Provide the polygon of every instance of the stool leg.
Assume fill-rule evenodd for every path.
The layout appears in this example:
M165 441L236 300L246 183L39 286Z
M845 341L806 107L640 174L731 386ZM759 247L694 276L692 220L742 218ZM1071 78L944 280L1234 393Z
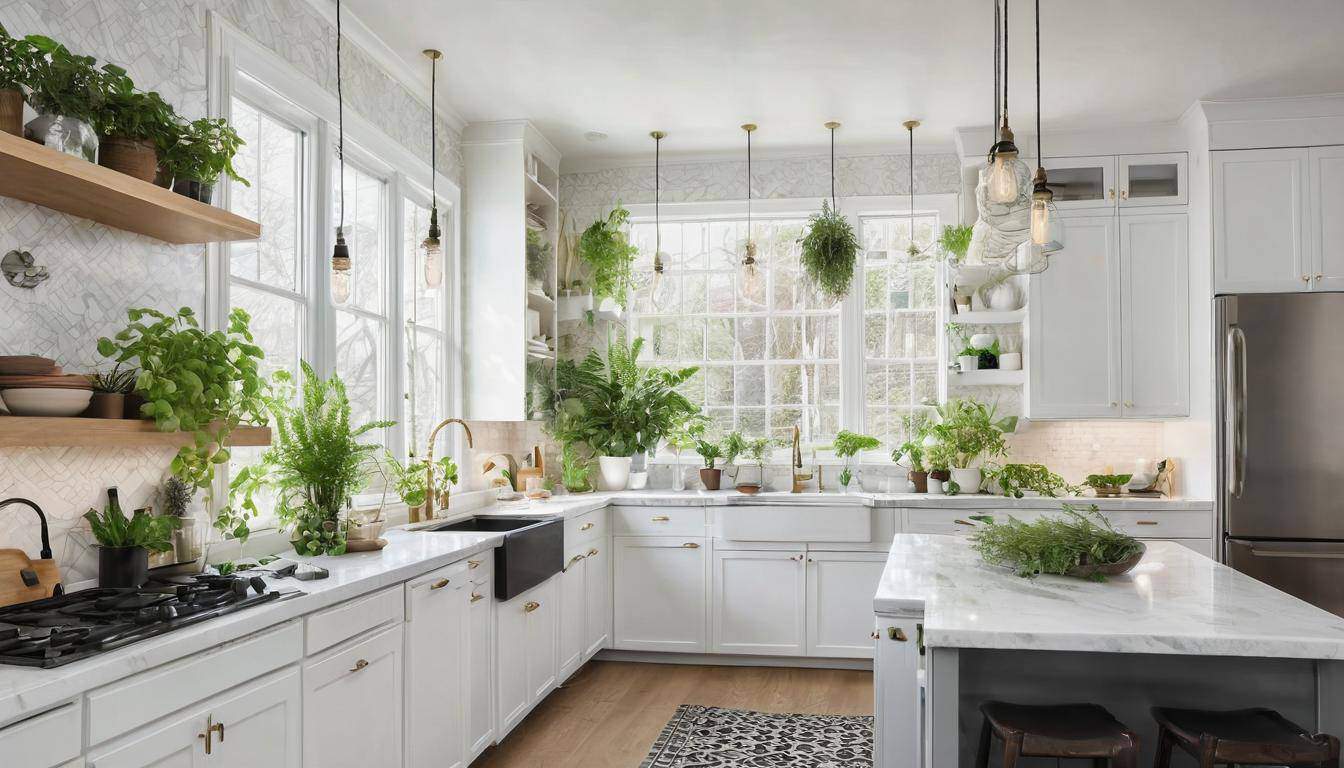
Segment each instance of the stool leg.
M1215 768L1215 756L1218 744L1217 738L1207 734L1202 734L1200 741L1200 768Z
M1159 726L1159 738L1156 750L1154 762L1154 768L1170 768L1172 753L1174 746L1174 739L1172 735L1165 726Z
M1325 768L1339 768L1340 763L1339 759L1340 755L1340 742L1338 738L1334 736L1328 736L1329 742L1329 759L1323 764Z
M1016 768L1018 759L1021 755L1021 751L1023 744L1023 734L1017 731L1013 731L1008 734L1004 740L1004 748L1002 768Z
M1126 733L1127 744L1117 752L1115 757L1111 762L1112 768L1138 768L1140 754L1138 736L1132 733Z
M992 731L988 718L985 718L982 724L976 761L976 768L988 768Z

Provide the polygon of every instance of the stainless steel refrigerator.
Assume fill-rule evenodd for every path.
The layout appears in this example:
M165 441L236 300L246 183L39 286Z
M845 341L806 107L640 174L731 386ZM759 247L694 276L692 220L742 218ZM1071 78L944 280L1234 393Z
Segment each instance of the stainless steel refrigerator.
M1215 299L1218 445L1218 500L1223 522L1225 563L1236 569L1338 615L1344 616L1344 293L1226 295Z

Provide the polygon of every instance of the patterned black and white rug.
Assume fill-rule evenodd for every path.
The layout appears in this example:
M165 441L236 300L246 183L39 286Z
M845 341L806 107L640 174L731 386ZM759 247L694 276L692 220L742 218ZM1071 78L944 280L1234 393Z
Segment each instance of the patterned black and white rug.
M793 768L872 768L873 718L868 716L775 714L695 705L681 705L661 733L640 768L774 768L782 766Z

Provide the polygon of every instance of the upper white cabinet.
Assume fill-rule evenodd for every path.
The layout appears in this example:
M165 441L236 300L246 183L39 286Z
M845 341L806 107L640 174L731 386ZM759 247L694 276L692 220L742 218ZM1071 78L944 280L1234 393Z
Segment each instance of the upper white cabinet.
M1216 293L1287 292L1310 290L1313 276L1307 201L1309 197L1309 151L1304 148L1211 152L1214 256L1214 289Z
M1114 156L1098 156L1094 157L1046 157L1042 164L1047 172L1049 183L1054 193L1055 204L1061 210L1107 208L1115 207L1117 198L1115 177L1116 163Z
M708 648L706 625L707 605L707 575L706 539L699 537L632 536L614 538L614 647L623 650L688 652L705 652Z
M1183 213L1120 217L1120 255L1122 347L1122 407L1124 416L1138 418L1177 416L1189 413L1188 243L1187 216Z
M1344 214L1344 151L1344 146L1312 147L1308 154L1309 163L1311 214L1311 249L1313 264L1311 287L1315 290L1344 291Z
M398 623L389 628L369 634L316 660L305 663L303 673L303 764L308 768L365 768L372 765L400 765L402 761L403 729L403 624Z
M717 549L713 552L712 651L720 653L802 656L806 650L805 617L805 553L801 550L726 551Z
M1173 153L1134 155L1114 155L1083 157L1047 157L1044 162L1056 206L1061 210L1180 205L1188 202L1187 155L1182 152Z
M1117 173L1119 181L1118 204L1122 207L1135 207L1165 205L1185 205L1188 200L1187 158L1185 152L1142 155L1121 155L1117 157Z

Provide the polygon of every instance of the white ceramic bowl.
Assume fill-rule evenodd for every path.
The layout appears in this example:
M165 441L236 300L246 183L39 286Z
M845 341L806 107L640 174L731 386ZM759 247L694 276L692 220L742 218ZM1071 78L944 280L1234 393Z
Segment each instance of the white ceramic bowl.
M0 395L11 414L15 416L36 416L59 417L77 416L88 408L93 392L89 390L62 388L26 388L22 389L6 389Z

